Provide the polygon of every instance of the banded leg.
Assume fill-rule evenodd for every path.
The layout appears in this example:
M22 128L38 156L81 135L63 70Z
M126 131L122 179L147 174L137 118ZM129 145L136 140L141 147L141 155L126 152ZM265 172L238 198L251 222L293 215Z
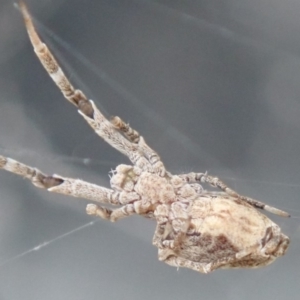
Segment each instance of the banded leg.
M81 198L87 199L104 204L121 205L127 204L138 200L141 198L134 192L119 192L96 185L77 179L67 178L56 175L49 176L36 169L9 158L0 156L0 168L18 175L30 180L34 185L40 188L47 189L48 191Z
M166 175L165 174L165 168L158 154L151 148L148 145L145 141L143 137L137 131L132 128L131 128L129 124L124 122L120 117L116 116L111 119L111 122L114 126L116 128L120 131L133 143L137 144L143 152L148 159L151 165L153 166L154 172L159 174L162 176Z
M198 173L190 172L192 173L184 174L183 174L179 176L187 181L185 182L196 182L207 183L214 187L216 187L220 189L226 193L227 194L233 197L241 200L246 202L252 206L261 209L265 210L277 215L285 217L290 217L290 215L286 212L276 208L268 205L264 203L246 196L241 195L227 186L224 182L222 182L219 178L210 176L205 173Z
M140 143L139 142L140 136L139 132L138 132L129 126L129 124L124 122L120 117L116 116L115 116L111 118L111 123L119 130L132 142L136 144Z
M91 100L88 100L82 91L74 88L67 78L48 48L40 39L35 29L29 13L24 3L21 1L19 5L24 18L25 23L29 37L35 52L38 58L46 70L67 100L77 107L79 112L100 137L101 137L113 147L128 157L134 165L136 165L144 170L152 170L151 164L146 157L144 157L139 145L130 141L123 136L104 116Z

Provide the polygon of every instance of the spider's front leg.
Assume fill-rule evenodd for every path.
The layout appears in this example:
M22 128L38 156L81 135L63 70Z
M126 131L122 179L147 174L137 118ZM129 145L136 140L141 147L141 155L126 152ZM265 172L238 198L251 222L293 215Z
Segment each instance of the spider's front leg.
M164 177L165 173L165 168L158 155L146 144L144 140L136 131L131 128L120 119L115 118L112 124L105 117L92 101L87 99L86 95L80 90L74 88L67 78L54 57L51 53L46 44L42 43L35 29L29 13L24 3L21 1L19 5L24 18L25 23L29 37L38 58L46 70L63 94L65 98L78 108L78 111L84 118L97 134L113 147L128 157L134 165L138 166L143 170L157 173Z

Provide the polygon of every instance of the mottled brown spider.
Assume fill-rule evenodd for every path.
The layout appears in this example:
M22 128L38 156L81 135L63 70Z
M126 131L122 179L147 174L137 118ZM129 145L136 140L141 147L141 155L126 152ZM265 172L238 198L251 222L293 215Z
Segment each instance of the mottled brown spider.
M87 204L87 214L98 216L106 220L115 221L134 214L138 214L155 220L157 224L152 243L158 248L158 259L172 266L189 268L200 272L207 273L218 268L236 268L240 267L253 268L267 265L286 252L289 244L289 238L281 232L280 227L256 209L263 209L281 216L289 216L287 213L258 201L238 194L217 178L212 177L205 173L194 173L174 175L167 171L158 154L147 145L143 137L117 116L109 121L99 110L92 100L88 100L82 91L74 88L66 77L46 45L42 43L34 28L31 18L24 3L20 2L20 8L24 18L28 34L36 54L46 70L63 94L65 98L78 108L79 113L100 137L116 149L128 157L132 165L118 165L110 178L111 189L106 188L77 179L67 178L57 175L48 176L36 169L6 157L0 156L0 168L24 177L30 180L35 186L66 195L88 199L102 204ZM207 183L221 190L212 192L204 190L200 184ZM118 205L120 208L112 209L102 206L103 204Z

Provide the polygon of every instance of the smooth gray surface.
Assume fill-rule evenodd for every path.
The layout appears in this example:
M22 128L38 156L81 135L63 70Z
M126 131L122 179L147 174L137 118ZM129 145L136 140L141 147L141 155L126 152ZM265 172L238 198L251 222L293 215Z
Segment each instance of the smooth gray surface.
M232 299L299 299L300 275L300 117L300 3L296 1L251 0L227 1L184 1L100 0L96 1L62 0L40 1L25 1L38 22L39 31L58 57L74 83L85 91L107 115L119 115L142 133L151 146L158 151L170 172L206 171L221 178L242 193L289 211L295 218L287 219L271 216L291 238L291 245L287 255L268 267L256 270L219 271L206 275L183 269L179 271L157 261L157 250L151 244L155 224L149 220L133 217L113 224L85 216L85 201L51 194L35 188L27 182L4 171L0 173L0 300L26 299ZM28 41L20 15L11 2L2 0L0 7L0 152L37 167L46 172L82 178L105 186L109 185L107 173L119 163L128 163L127 159L108 146L94 134L70 104L65 101L38 62ZM70 46L71 51L57 41L57 37ZM50 30L56 35L51 37L45 28ZM76 60L77 53L84 56Z

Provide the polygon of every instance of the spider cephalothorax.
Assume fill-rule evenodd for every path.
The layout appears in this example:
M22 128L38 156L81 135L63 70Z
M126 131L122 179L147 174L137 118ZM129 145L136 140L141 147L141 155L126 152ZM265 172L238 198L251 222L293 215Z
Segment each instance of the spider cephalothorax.
M96 106L93 101L87 99L83 92L74 88L66 77L47 47L40 39L36 32L29 14L24 3L20 1L20 7L31 42L39 59L67 100L77 107L78 111L98 135L113 147L128 157L133 165L119 165L111 174L111 189L103 187L77 179L67 178L57 175L48 176L36 169L18 162L10 158L0 156L0 168L22 176L28 179L36 186L50 191L91 200L100 204L88 204L87 213L112 221L116 221L124 217L135 214L154 219L157 223L152 243L158 248L158 258L175 267L186 267L201 272L206 273L218 268L256 267L265 266L284 254L289 244L289 238L282 233L279 227L263 214L259 212L257 208L263 209L282 216L288 216L287 213L253 199L240 195L228 187L221 181L204 173L194 173L174 175L167 171L158 154L148 146L141 135L118 117L114 117L111 121L107 120ZM202 188L202 183L207 183L222 191L208 192ZM115 209L105 208L106 204L120 206Z

